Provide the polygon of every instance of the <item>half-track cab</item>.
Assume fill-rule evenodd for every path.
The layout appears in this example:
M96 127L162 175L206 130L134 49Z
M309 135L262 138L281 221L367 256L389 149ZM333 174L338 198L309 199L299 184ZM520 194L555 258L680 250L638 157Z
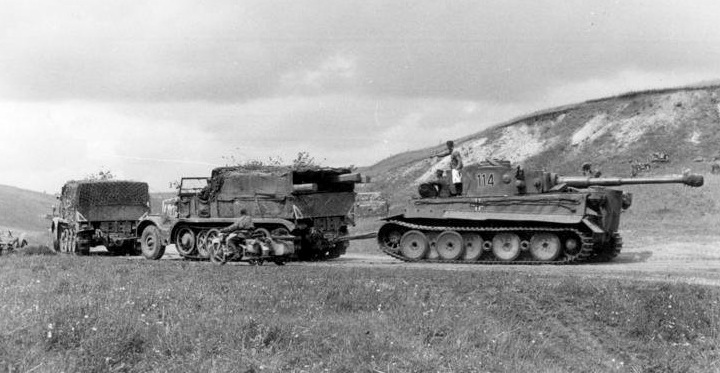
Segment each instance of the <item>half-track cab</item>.
M145 256L150 259L157 259L162 256L166 245L173 244L180 255L186 258L205 259L210 257L209 246L219 229L229 226L238 218L243 210L252 218L254 226L271 237L288 241L293 247L293 258L301 260L318 260L335 258L345 253L348 243L348 226L353 224L353 209L355 201L355 183L362 182L362 176L344 168L317 168L297 170L284 167L268 167L258 170L236 167L221 167L213 170L210 177L181 178L177 196L164 201L161 215L146 216L140 223L142 249Z
M110 253L139 255L137 228L139 218L150 211L150 200L147 183L131 181L87 181L69 181L63 187L61 193L58 197L59 205L53 208L53 216L50 231L55 250L68 253L88 254L92 246L104 245Z
M512 167L509 162L493 160L464 167L462 171L462 194L451 196L452 184L445 177L419 186L420 197L408 201L404 213L388 217L378 233L378 242L381 250L393 257L407 261L499 264L566 263L578 263L592 261L609 261L620 253L622 242L618 232L621 211L631 206L632 195L606 187L633 184L655 184L680 183L695 187L703 185L703 176L691 174L638 178L599 178L584 176L562 176L556 173Z

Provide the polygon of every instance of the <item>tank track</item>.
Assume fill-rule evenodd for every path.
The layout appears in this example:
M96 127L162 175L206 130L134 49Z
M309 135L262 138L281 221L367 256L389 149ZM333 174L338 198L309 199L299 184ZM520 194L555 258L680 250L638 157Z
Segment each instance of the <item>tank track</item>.
M581 246L576 255L566 255L559 260L548 261L528 260L513 260L507 261L496 258L484 260L465 260L459 259L455 260L435 259L411 259L393 251L384 245L379 245L379 249L387 255L405 262L422 263L463 264L481 264L504 265L527 265L552 264L556 265L567 264L574 264L590 262L595 255L593 239L585 233L575 228L559 228L537 227L524 228L512 227L478 227L456 226L432 226L416 224L395 220L391 220L385 224L394 224L405 228L423 231L434 231L441 232L446 230L450 230L462 233L505 232L515 232L519 231L528 232L570 232L577 235L581 240Z
M622 238L619 233L614 233L612 240L611 247L604 251L599 253L595 253L591 259L592 262L599 263L609 262L619 255L623 246Z
M211 229L220 229L221 227L214 226L210 226L199 224L186 223L181 225L178 229L187 228L193 232L197 241L197 235L202 231L208 231ZM187 255L178 250L178 254L184 259L189 260L209 260L210 258L199 255L196 247L191 254ZM170 237L170 243L175 244L174 237Z
M338 250L330 250L327 255L305 258L297 258L294 260L303 261L324 261L337 258L345 254L346 249L340 249ZM211 229L219 229L228 225L220 226L210 226L202 224L185 223L177 229L186 228L191 229L195 235L196 239L198 234L202 231L208 231ZM197 260L201 261L205 260L209 260L209 258L200 256L196 247L192 252L192 254L183 254L178 249L178 253L183 259L192 260ZM173 237L171 237L170 243L175 243Z

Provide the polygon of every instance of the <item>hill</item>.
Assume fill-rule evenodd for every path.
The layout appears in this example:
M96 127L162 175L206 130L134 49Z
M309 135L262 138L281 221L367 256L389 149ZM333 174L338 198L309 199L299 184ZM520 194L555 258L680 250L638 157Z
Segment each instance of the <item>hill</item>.
M46 215L52 213L52 206L58 202L54 195L26 190L10 186L0 185L0 228L5 229L9 229L26 232L44 232L49 226L49 222L46 218Z
M544 169L565 174L579 174L582 162L590 162L605 175L630 176L632 168L630 162L645 163L654 152L667 153L671 162L653 164L650 173L680 173L687 168L700 173L708 173L711 161L720 158L720 85L711 85L636 92L545 110L512 120L455 141L455 148L461 152L465 164L475 163L487 158L506 159L530 169ZM395 155L362 170L366 174L371 175L377 188L395 205L416 194L417 185L431 178L436 168L448 169L449 160L427 158L432 154L443 149L444 145L438 146Z
M701 173L709 172L711 162L720 156L720 84L637 92L554 108L520 117L456 140L456 146L467 165L488 158L507 159L528 168L544 169L565 174L578 174L582 162L591 162L606 175L630 176L631 168L630 161L646 162L651 153L660 152L670 155L670 163L653 163L650 173L679 173L688 168ZM444 145L397 154L371 166L359 169L362 173L372 176L374 190L381 191L394 207L416 193L417 184L431 177L437 168L448 168L448 160L427 158L445 147ZM29 232L45 232L49 224L45 217L57 201L53 195L0 185L0 227ZM152 212L160 212L161 200L172 197L173 193L152 193L151 199ZM717 209L712 201L683 201L701 205L705 212L711 214ZM663 205L658 210L666 211L673 208ZM662 197L663 191L652 192Z
M14 231L25 232L36 238L43 237L50 225L50 221L45 217L52 212L52 206L58 203L55 195L27 190L11 186L0 185L0 229L10 229ZM162 205L162 200L173 197L175 193L151 193L151 209L153 213L158 213Z

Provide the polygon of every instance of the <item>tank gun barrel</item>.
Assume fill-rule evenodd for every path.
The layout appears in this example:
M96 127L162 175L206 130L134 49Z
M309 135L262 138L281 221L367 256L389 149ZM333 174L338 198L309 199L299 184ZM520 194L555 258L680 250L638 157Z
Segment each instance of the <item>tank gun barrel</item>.
M364 181L363 175L359 173L348 173L350 174L346 174L334 175L329 178L329 181L333 182L346 183L363 183Z
M679 183L693 187L701 187L704 183L703 175L686 173L682 175L668 175L653 177L627 178L618 177L600 178L577 176L557 176L555 180L555 184L565 184L572 187L585 188L592 186L615 186L639 184L666 184Z

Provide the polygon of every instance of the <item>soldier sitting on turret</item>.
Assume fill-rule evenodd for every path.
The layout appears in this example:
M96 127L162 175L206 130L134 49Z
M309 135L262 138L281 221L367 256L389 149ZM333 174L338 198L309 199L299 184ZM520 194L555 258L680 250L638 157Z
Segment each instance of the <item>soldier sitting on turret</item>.
M437 192L437 196L441 198L446 198L450 196L450 191L449 186L444 176L444 172L441 168L436 171L436 180L432 183L435 188Z

